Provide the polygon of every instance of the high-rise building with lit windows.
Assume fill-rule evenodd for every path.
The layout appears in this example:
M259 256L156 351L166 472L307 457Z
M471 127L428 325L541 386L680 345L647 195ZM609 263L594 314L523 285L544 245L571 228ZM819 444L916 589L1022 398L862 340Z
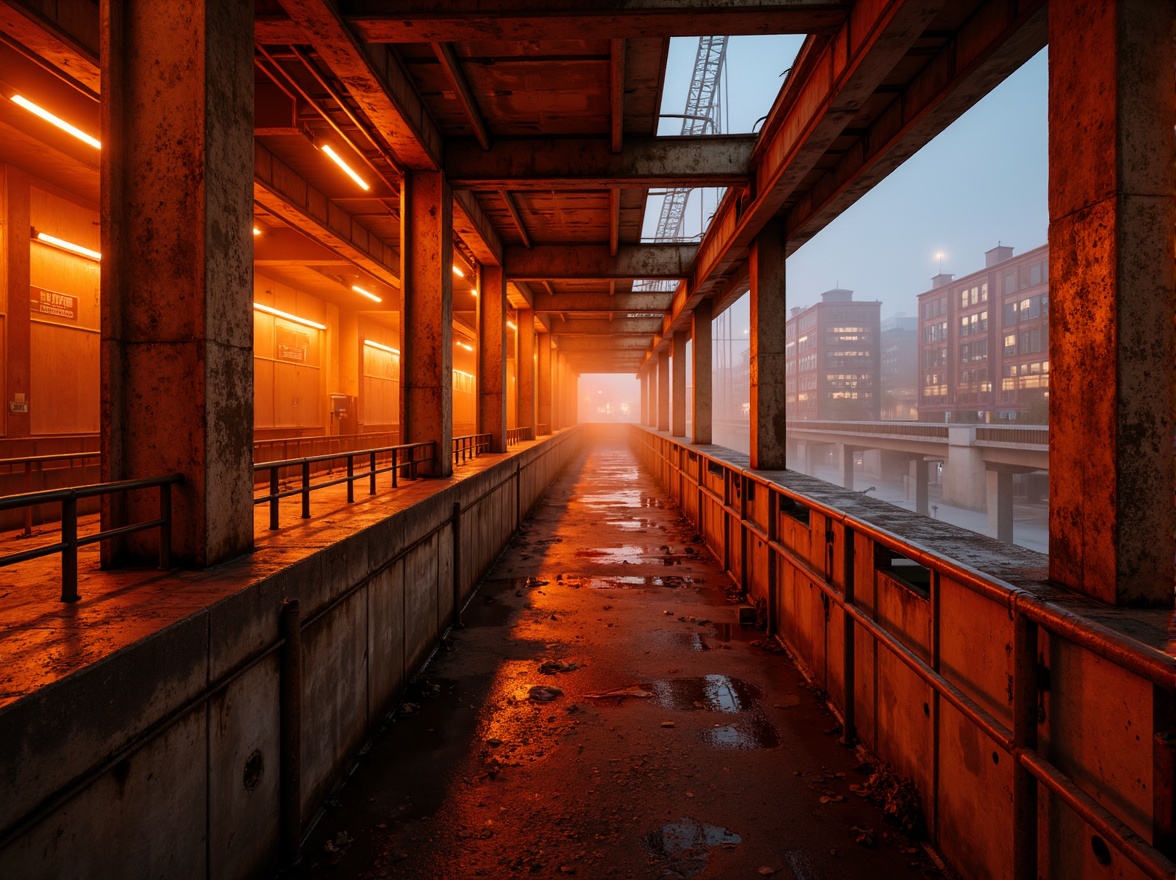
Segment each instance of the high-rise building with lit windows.
M919 295L919 420L964 423L1011 421L1045 424L1047 420L1049 369L1047 245L1014 257L1012 247L1000 245L986 252L985 268L958 279L944 272L934 277L931 289Z
M786 413L789 420L878 420L880 416L880 302L856 302L852 290L837 288L821 293L821 301L807 308L794 308L786 326Z

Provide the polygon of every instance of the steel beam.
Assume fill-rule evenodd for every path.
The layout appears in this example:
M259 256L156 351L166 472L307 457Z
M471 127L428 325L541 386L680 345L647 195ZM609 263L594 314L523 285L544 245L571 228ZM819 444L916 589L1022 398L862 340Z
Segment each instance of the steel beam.
M671 302L670 293L624 293L613 296L603 293L563 293L554 295L534 292L532 304L536 313L554 313L577 314L600 312L620 314L633 313L647 314L664 312Z
M509 190L549 191L563 189L603 189L622 186L635 187L743 186L748 181L748 163L757 138L753 135L719 135L694 137L628 138L619 152L613 152L608 138L515 138L496 141L488 151L471 139L446 143L445 170L452 187L485 191Z
M619 247L616 257L610 256L608 245L574 244L537 245L529 249L517 246L508 246L504 254L508 279L545 281L618 278L623 279L679 279L687 277L697 247L692 245L632 245Z
M552 332L562 338L577 337L606 337L639 336L649 340L661 330L661 318L623 318L612 320L604 318L593 318L582 317L561 321L553 321Z

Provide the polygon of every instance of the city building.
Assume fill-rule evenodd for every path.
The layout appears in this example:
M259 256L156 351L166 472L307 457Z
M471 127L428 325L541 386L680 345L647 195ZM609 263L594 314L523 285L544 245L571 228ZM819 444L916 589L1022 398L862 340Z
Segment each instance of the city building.
M918 318L901 313L881 320L880 327L880 344L881 350L880 383L881 391L880 411L882 420L916 420L918 416L919 357L918 352Z
M931 289L919 295L919 358L920 380L919 419L960 423L990 423L1006 421L1047 424L1049 385L1049 335L1048 248L1044 245L1015 257L1011 246L998 245L985 253L985 268L957 279L946 273L935 275Z
M880 416L880 302L853 301L853 290L835 288L821 294L821 301L807 308L794 307L785 328L786 390L786 413L789 420L878 420Z

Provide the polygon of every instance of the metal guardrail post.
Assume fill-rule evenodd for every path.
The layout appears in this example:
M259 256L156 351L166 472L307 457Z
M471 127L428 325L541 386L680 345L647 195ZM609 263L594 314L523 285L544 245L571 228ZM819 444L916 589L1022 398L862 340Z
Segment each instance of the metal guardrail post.
M1013 684L1013 862L1014 880L1036 880L1038 869L1038 828L1037 779L1020 760L1020 751L1035 751L1037 744L1038 705L1037 659L1037 626L1023 614L1014 611Z
M61 563L61 575L62 583L61 602L75 602L80 598L77 589L77 556L78 552L77 537L77 498L72 494L62 500L61 540L63 545Z
M278 468L273 467L269 469L270 473L270 479L269 483L270 495L269 503L270 511L270 523L269 528L272 530L279 530L279 481Z
M300 600L288 598L283 601L280 619L280 634L283 640L280 656L279 706L280 726L279 787L280 864L288 869L300 863L301 822L301 708L302 674L300 626Z
M374 451L369 454L369 495L375 496L377 492L377 476L376 472L377 466L377 455Z
M33 508L30 506L25 508L24 515L24 528L23 535L28 538L32 533L33 515ZM33 465L28 462L25 467L25 492L32 492L32 475ZM37 467L38 472L40 472L40 465L38 462Z
M306 519L310 518L310 464L307 460L302 463L302 489L301 493L302 505L302 518Z
M398 450L394 449L392 451L392 465L391 469L392 479L392 488L398 488L398 473L399 469L398 460Z
M160 503L159 518L161 522L159 529L159 569L165 571L171 569L172 533L171 500L171 483L160 484Z
M354 503L354 456L348 455L346 460L347 480L346 484L347 490L347 503Z

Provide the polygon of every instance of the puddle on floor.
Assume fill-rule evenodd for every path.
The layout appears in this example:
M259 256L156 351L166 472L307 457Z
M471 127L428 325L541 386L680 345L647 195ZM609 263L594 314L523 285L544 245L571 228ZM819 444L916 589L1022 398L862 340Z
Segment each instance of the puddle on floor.
M647 529L648 525L645 521L623 520L611 520L605 521L604 525L613 527L620 530L627 531L639 531Z
M673 589L704 584L704 580L681 576L616 576L612 577L599 577L587 578L582 581L582 585L595 589L621 589L663 587Z
M669 823L642 838L643 848L662 864L664 877L692 878L706 869L712 848L719 846L731 847L741 843L741 837L727 829L702 823L695 819L684 817L675 822Z
M651 686L661 707L668 709L687 710L700 709L728 713L750 711L759 705L761 694L758 689L743 681L723 675L712 674L699 678L679 679L656 681Z
M722 750L752 750L777 748L780 744L779 737L774 727L764 718L758 715L752 715L733 724L717 726L703 733L703 739L711 747Z
M621 563L628 562L633 564L646 558L654 556L656 552L650 548L638 545L624 545L617 547L595 548L576 550L575 555L581 558L590 558L597 561L608 563Z

